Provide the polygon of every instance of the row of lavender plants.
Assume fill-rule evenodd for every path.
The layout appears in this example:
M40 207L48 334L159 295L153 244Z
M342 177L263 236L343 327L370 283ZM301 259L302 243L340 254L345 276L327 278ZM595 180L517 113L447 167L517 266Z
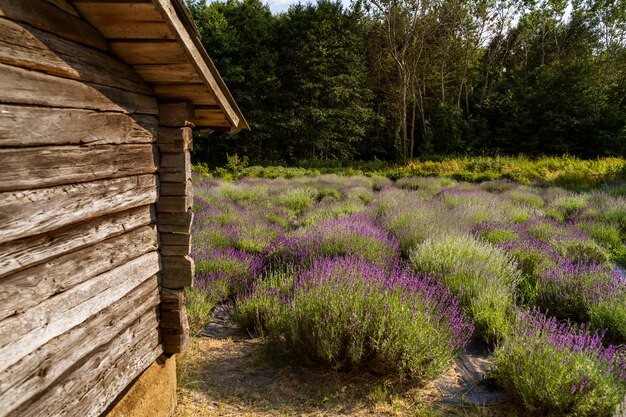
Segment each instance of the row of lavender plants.
M194 201L193 250L197 270L196 287L188 291L188 309L194 330L202 330L215 304L230 302L233 319L243 328L261 335L274 350L299 361L339 369L367 369L425 381L444 372L473 335L494 346L495 376L527 408L543 415L610 415L626 393L626 279L622 267L626 262L626 199L623 186L606 187L589 193L575 193L556 188L535 188L504 181L469 184L441 178L406 178L394 183L384 178L328 176L287 179L248 179L233 183L212 179L196 179L196 196Z

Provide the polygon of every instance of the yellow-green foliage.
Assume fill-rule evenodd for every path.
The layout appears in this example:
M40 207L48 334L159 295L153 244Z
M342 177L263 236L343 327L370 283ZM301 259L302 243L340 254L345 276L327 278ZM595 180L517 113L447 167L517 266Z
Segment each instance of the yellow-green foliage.
M626 180L626 159L613 157L586 160L571 156L566 156L531 158L525 156L467 157L451 157L438 160L413 160L401 165L379 163L367 165L357 161L351 163L359 169L349 168L349 163L334 165L330 160L328 167L302 168L271 166L265 167L259 166L239 167L236 177L285 178L299 177L307 175L319 175L323 172L346 176L358 174L373 177L385 177L396 180L408 177L446 177L462 181L479 182L497 179L509 179L522 184L555 185L569 189L588 189L621 178ZM218 168L209 174L205 166L197 166L194 171L208 175L220 176L226 179L234 178L229 168ZM415 187L411 182L402 182L401 186L409 188ZM621 195L623 188L614 188L613 192Z

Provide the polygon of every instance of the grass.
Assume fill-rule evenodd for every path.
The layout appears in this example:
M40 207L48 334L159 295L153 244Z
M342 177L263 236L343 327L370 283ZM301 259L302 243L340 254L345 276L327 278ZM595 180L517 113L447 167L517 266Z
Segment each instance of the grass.
M376 161L371 163L354 161L339 162L325 161L300 161L297 167L271 166L232 166L211 171L205 166L197 166L195 171L228 179L253 178L291 178L303 176L317 176L323 174L337 174L346 176L363 175L378 177L385 177L395 180L411 177L443 177L461 181L474 182L482 182L500 179L514 181L520 184L553 185L577 190L594 188L618 179L626 179L626 160L622 158L610 157L586 160L571 156L529 158L521 156L471 157L447 157L429 160L413 160L403 164L395 164ZM624 195L624 185L611 187L608 192L618 195ZM401 186L411 187L410 182L401 181Z

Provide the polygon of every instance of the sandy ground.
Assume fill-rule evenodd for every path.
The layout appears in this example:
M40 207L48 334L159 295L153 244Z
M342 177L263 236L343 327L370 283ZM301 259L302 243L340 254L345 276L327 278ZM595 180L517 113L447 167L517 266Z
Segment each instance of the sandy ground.
M178 360L179 385L176 417L209 416L455 416L481 417L524 416L520 411L502 402L488 406L474 406L461 397L450 400L449 387L458 387L463 371L457 366L452 366L447 374L425 386L419 386L403 383L369 374L346 374L291 366L278 360L265 350L261 340L241 333L219 317L198 337L194 337L187 350Z

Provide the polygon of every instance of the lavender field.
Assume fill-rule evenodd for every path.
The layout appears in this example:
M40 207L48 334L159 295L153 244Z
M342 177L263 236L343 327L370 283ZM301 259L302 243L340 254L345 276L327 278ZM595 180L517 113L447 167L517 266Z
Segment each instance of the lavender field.
M535 188L501 180L472 184L441 178L405 178L394 182L385 178L328 175L287 179L246 179L235 182L195 177L193 254L196 264L196 287L187 291L187 307L193 332L200 332L207 324L216 305L227 303L232 321L240 328L258 336L272 353L301 366L344 372L364 372L422 385L445 373L470 340L479 341L491 351L492 370L489 376L520 411L533 415L618 416L626 394L626 259L626 186L606 186L581 194L554 187Z

